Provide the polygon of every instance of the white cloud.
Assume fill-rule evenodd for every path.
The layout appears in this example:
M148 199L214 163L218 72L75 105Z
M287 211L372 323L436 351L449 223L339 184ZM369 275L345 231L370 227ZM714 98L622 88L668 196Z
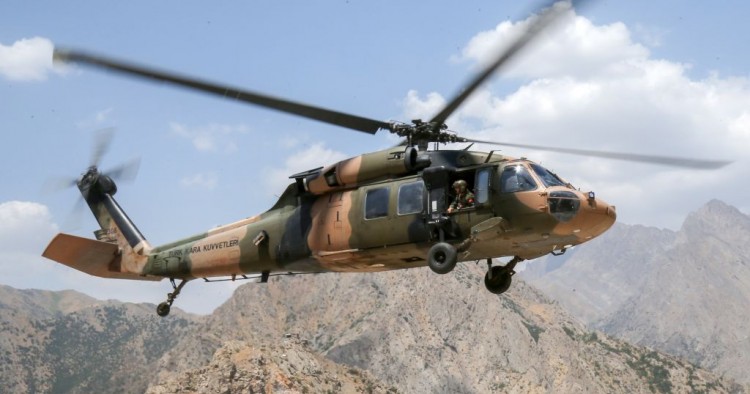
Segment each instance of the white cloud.
M285 149L293 149L301 145L302 143L307 141L306 137L305 139L289 136L283 136L279 141L280 146L284 148Z
M8 46L0 44L0 74L9 80L24 81L41 81L46 79L50 72L55 72L59 73L63 70L53 66L53 45L51 41L45 38L37 37L32 38L21 39Z
M12 251L19 253L41 254L41 250L45 245L43 240L49 238L57 232L57 227L51 220L50 212L46 206L32 202L10 201L0 203L0 251Z
M522 55L509 74L531 79L510 93L493 91L491 86L479 91L449 121L449 126L463 135L482 139L540 145L689 157L738 160L734 165L718 171L699 171L507 148L502 150L513 156L527 156L548 166L581 188L596 190L601 197L617 206L621 221L677 228L686 214L712 198L718 198L742 207L750 188L746 181L750 168L747 164L750 144L750 82L747 78L710 76L700 79L691 78L687 73L689 66L678 62L652 58L644 46L634 41L628 28L621 23L599 26L571 11L567 19L540 43ZM505 39L528 20L516 23L504 22L492 31L477 34L462 53L461 59L482 63L490 56L498 39ZM436 112L434 93L422 98L411 90L404 99L405 113L419 113L427 108Z
M632 41L629 29L622 23L618 22L607 25L596 26L587 18L576 15L574 10L569 9L555 24L545 31L503 71L504 75L511 76L533 78L559 76L584 76L606 72L609 67L635 59L646 59L649 54L648 48ZM523 32L535 17L517 22L506 21L497 25L493 30L481 32L472 38L456 60L467 60L483 66L495 60L496 56L505 45ZM567 5L558 2L558 7Z
M402 100L402 105L404 109L404 119L412 120L415 119L421 119L426 121L430 119L442 109L446 105L446 100L440 94L433 92L428 94L424 99L420 98L418 92L415 90L410 90L407 94L406 98Z
M173 134L188 139L198 151L209 152L232 153L237 151L238 147L232 138L234 135L247 133L248 129L246 125L241 125L210 124L206 126L191 127L175 122L170 122L170 128Z
M640 40L646 45L652 48L660 47L663 45L664 39L668 34L669 32L663 28L651 26L641 25L643 24L637 24L634 29L636 37Z
M304 149L291 154L286 160L283 168L276 168L268 170L269 175L267 176L268 188L273 194L277 196L281 194L292 180L288 179L288 176L304 171L332 164L349 157L348 155L325 147L325 143L315 143Z
M167 282L146 282L127 280L107 279L91 276L45 258L41 256L47 244L58 231L58 226L53 222L48 207L35 202L9 201L0 204L0 283L21 289L32 288L55 290L73 289L99 299L116 299L128 302L142 302L159 303L165 299L165 294L171 289ZM229 282L214 284L190 284L175 303L176 307L196 313L209 313L228 298L239 284L247 282Z
M181 185L186 188L192 189L196 189L213 190L216 186L218 182L218 175L213 172L202 172L193 175L182 178Z
M76 123L78 128L84 130L90 130L100 126L105 122L109 121L114 111L113 107L109 107L92 114L84 119Z

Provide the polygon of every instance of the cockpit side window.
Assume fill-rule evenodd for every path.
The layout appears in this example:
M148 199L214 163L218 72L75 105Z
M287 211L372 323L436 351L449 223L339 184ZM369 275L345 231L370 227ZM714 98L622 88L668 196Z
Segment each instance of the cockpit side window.
M535 163L531 163L530 165L532 169L537 175L545 186L545 187L558 186L567 186L565 182L561 180L558 176L540 165Z
M501 174L500 179L500 191L504 193L527 191L533 190L537 188L536 183L524 165L513 165L505 168Z

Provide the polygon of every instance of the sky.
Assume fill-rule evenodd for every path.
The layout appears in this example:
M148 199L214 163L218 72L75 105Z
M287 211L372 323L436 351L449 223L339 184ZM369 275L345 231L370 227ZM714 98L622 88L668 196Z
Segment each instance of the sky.
M140 156L140 172L133 183L120 183L116 199L154 246L268 210L288 182L288 175L393 145L396 139L382 132L374 136L163 85L146 82L83 67L53 67L51 55L54 45L86 50L333 109L382 120L429 119L526 22L535 2L504 1L430 2L376 1L225 1L37 2L11 0L0 3L0 157L4 183L0 191L0 283L20 288L74 289L98 298L159 303L171 289L167 282L145 283L94 278L39 257L51 238L59 231L90 237L97 224L87 210L74 210L79 193L74 188L51 194L44 186L52 179L77 176L89 166L95 131L114 126L117 135L101 166L104 170ZM745 42L750 30L745 20L750 5L740 2L636 1L589 1L586 7L569 12L558 25L487 83L448 120L449 128L469 137L530 144L730 160L734 163L718 171L699 171L507 148L502 153L527 157L550 168L582 190L591 191L618 208L618 222L677 229L687 215L715 197L749 213L750 61ZM195 283L188 284L175 305L190 312L208 313L228 298L239 283Z

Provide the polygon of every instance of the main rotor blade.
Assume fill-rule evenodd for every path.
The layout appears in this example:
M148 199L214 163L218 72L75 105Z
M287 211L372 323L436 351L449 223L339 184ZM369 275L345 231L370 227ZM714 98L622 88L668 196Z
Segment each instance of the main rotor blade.
M190 77L180 75L122 61L68 49L54 49L54 59L58 61L75 62L81 63L134 76L161 82L166 82L223 97L228 99L240 101L315 120L371 134L375 134L380 128L389 129L390 123L371 119L288 100Z
M542 151L546 151L570 154L584 156L595 157L656 164L697 169L716 169L721 168L731 163L731 161L708 160L662 156L660 156L625 153L589 150L569 148L550 147L533 145L487 141L465 138L460 138L465 142L471 142L511 147Z
M464 101L498 69L517 55L521 49L529 45L543 30L549 26L569 9L564 6L555 6L557 0L547 1L546 7L539 7L543 10L531 22L518 38L508 46L497 58L493 63L480 73L463 88L458 95L454 98L436 115L429 121L438 127L444 124L447 119ZM579 4L584 0L578 0L571 3Z

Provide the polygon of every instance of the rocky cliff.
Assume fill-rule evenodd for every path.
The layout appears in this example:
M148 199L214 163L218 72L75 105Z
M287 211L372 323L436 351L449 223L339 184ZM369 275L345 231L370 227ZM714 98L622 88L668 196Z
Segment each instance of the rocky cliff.
M238 288L233 297L163 358L161 367L166 370L193 370L211 362L211 356L227 339L243 341L254 346L280 346L284 333L292 333L308 341L311 348L332 361L367 371L385 384L409 393L448 392L614 392L731 391L737 387L673 357L630 345L586 329L552 301L521 281L517 281L507 294L499 296L486 292L482 286L483 269L473 265L460 265L453 273L441 276L424 269L372 274L334 274L277 279L265 284L249 284ZM165 374L160 379L172 379L173 375Z
M334 363L311 350L306 342L295 335L286 335L281 339L274 341L273 345L260 345L237 341L226 342L216 351L208 365L195 369L176 374L149 388L147 393L159 394L195 392L206 393L340 393L396 393L398 389L380 384L368 373L359 369Z
M18 290L0 285L0 386L3 392L21 393L36 392L74 393L109 392L138 393L143 391L156 374L154 366L163 354L177 343L178 339L191 330L197 319L179 312L170 320L159 319L153 312L155 306L127 304L111 301L100 301L72 291L57 292L34 290Z
M250 283L238 288L233 296L210 316L200 318L175 311L165 320L154 315L154 306L95 300L78 293L18 290L0 285L0 387L9 392L143 392L148 387L149 392L301 392L338 391L427 393L432 392L736 392L748 389L716 375L727 375L746 383L747 324L750 242L750 219L733 208L714 201L688 218L680 232L619 225L604 236L557 259L532 263L525 275L559 301L554 301L517 277L508 293L494 296L483 289L484 267L463 263L448 275L436 275L426 268L373 274L327 274L274 278L267 284ZM667 351L669 355L604 335L597 327L622 338ZM715 375L690 364L676 355L715 370ZM564 304L588 324L588 328L563 309Z

